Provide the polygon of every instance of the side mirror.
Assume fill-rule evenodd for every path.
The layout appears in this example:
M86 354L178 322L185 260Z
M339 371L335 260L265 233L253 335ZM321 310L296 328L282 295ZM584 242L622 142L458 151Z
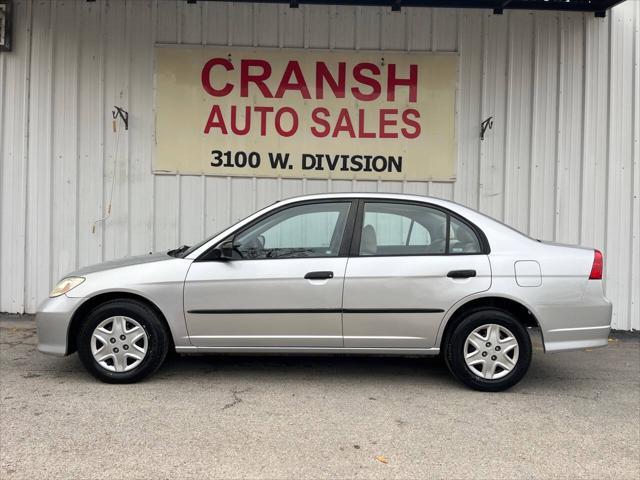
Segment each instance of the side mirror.
M221 253L221 258L226 259L232 259L233 255L233 240L232 240L224 242L220 245Z
M228 260L232 259L233 253L233 241L227 241L217 246L212 250L208 256L208 260Z

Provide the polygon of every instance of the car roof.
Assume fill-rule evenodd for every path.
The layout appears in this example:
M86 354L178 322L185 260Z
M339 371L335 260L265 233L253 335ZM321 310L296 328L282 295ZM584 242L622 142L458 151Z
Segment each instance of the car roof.
M430 196L416 194L398 193L376 192L333 192L329 193L308 194L288 197L276 203L289 203L297 201L311 200L353 198L365 198L384 199L397 200L418 201L450 206L467 208L462 205L452 201Z

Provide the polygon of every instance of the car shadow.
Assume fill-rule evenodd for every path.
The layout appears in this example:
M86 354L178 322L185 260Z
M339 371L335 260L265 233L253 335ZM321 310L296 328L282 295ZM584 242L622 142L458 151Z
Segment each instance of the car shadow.
M356 356L336 355L274 355L212 354L210 355L172 355L154 377L163 378L215 376L220 375L226 378L238 377L244 380L251 379L258 380L262 379L290 381L298 380L315 381L360 381L411 382L434 382L452 384L456 384L441 357Z
M179 355L174 353L169 355L159 370L143 381L150 384L167 382L174 383L187 381L208 382L261 381L289 383L299 381L349 383L397 383L458 385L441 357L372 356L368 355L354 356L336 354L328 355L305 355L223 354ZM32 349L33 358L27 352L14 360L14 365L24 378L53 377L62 383L94 381L84 368L77 354L61 357L50 357Z
M195 383L202 384L261 382L287 385L302 382L332 385L396 385L400 389L412 384L432 389L469 390L452 376L441 357L380 356L366 355L359 356L339 355L305 355L221 354L185 355L171 354L157 372L142 382L151 387L175 384ZM573 390L579 391L597 388L603 379L583 376L579 366L585 357L578 352L572 354L547 356L535 351L530 370L521 382L509 391L516 393L542 395L566 391L570 385ZM34 362L25 355L16 360L15 365L25 378L44 377L54 377L59 383L96 382L85 370L76 354L61 358L47 356L34 351L36 358Z

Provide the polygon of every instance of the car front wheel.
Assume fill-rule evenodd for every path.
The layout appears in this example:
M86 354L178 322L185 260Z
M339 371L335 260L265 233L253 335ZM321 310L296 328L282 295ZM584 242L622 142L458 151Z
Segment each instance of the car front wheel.
M146 305L135 300L124 299L105 302L91 311L79 332L77 343L79 357L88 371L97 378L108 383L130 383L138 381L155 372L163 363L169 348L169 338L162 322L156 313Z
M529 368L532 354L531 339L525 327L512 315L505 311L493 309L485 309L468 313L455 328L445 345L445 357L449 368L456 378L472 388L482 391L500 391L508 389L520 381Z

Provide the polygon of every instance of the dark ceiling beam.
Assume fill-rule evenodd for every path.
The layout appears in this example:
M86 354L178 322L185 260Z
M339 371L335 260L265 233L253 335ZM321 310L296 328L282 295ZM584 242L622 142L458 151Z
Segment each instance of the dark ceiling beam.
M497 3L495 8L493 9L493 13L496 14L503 14L504 8L508 6L511 1L512 0L502 0Z
M261 0L260 3L288 4L292 8L298 8L300 4L313 5L337 5L390 7L394 11L400 11L401 7L423 7L491 9L497 14L501 14L505 9L516 10L544 10L559 11L592 12L599 16L604 16L607 10L625 0L572 0L568 1L544 0L360 0L341 1L321 0ZM199 0L200 2L213 1L221 2L231 0ZM188 3L196 3L198 0L184 0ZM241 2L250 2L253 0L233 0Z

